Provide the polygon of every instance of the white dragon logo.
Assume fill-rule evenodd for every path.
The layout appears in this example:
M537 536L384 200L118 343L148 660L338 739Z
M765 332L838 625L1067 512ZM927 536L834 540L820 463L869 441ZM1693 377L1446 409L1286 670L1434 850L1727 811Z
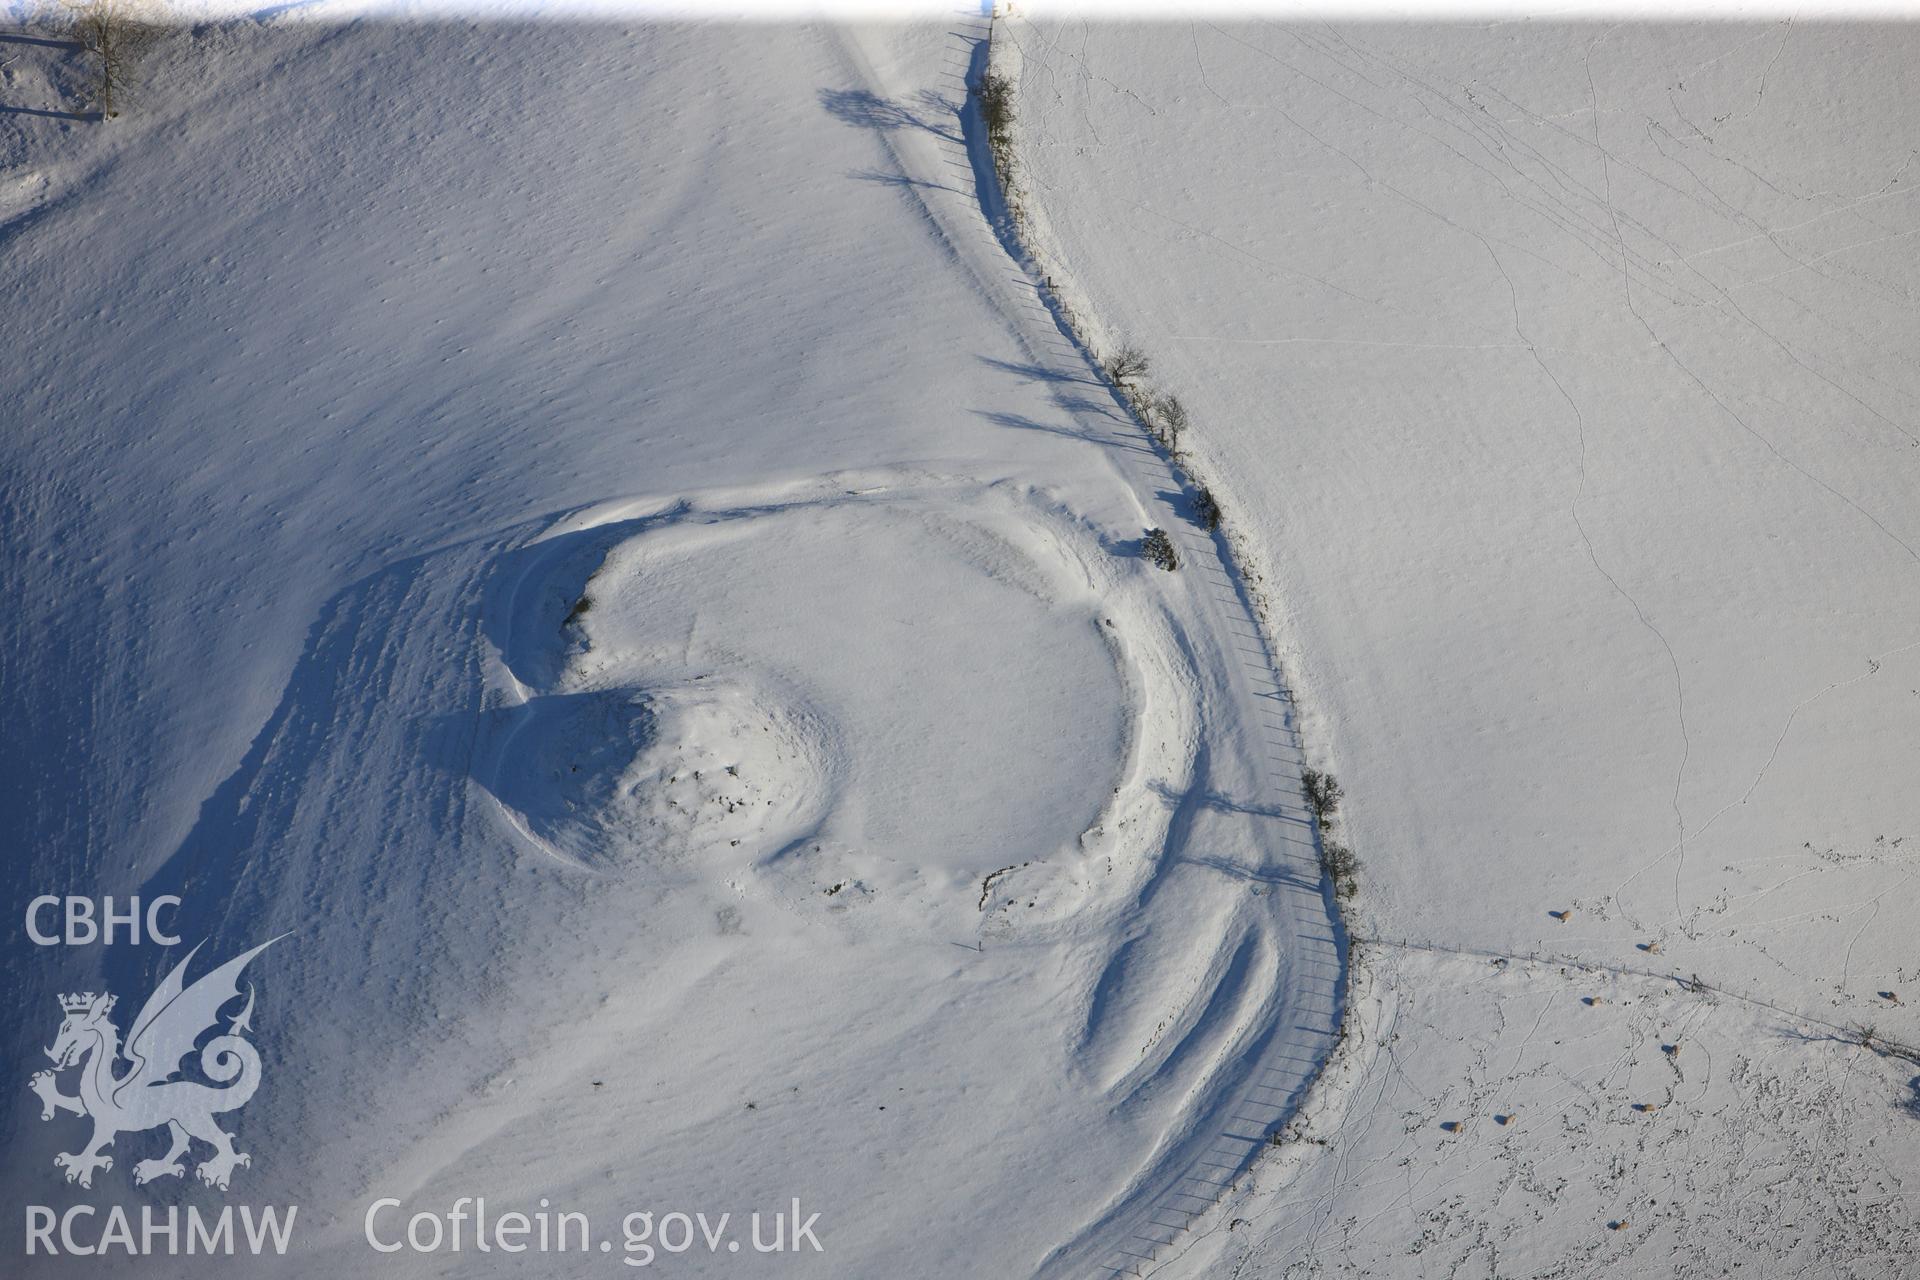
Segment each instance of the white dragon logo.
M113 995L86 993L60 997L65 1017L53 1046L46 1051L56 1067L35 1073L28 1086L41 1098L43 1121L62 1111L90 1117L95 1122L91 1139L79 1152L54 1156L69 1181L90 1188L95 1169L112 1170L112 1157L102 1154L118 1134L167 1126L172 1144L163 1158L138 1161L133 1170L136 1184L185 1173L181 1159L195 1139L212 1146L215 1154L199 1163L195 1172L203 1183L225 1191L235 1166L251 1165L250 1155L235 1150L231 1136L214 1122L215 1114L238 1109L252 1098L262 1078L259 1054L241 1034L249 1030L253 999L250 987L245 1008L230 1020L228 1032L209 1039L199 1052L199 1069L223 1088L174 1077L203 1034L217 1025L221 1008L239 996L239 973L276 938L235 958L185 987L184 974L198 946L161 981L132 1024L123 1050L118 1030L108 1017L117 1000ZM56 1073L77 1066L81 1071L77 1096L59 1093ZM116 1076L116 1064L123 1056L133 1067Z

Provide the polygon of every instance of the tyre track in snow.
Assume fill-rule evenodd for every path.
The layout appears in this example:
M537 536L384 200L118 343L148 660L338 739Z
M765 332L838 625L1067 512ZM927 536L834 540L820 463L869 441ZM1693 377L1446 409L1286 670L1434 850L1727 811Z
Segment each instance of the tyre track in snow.
M1174 863L1197 862L1247 882L1238 935L1223 941L1230 948L1264 935L1278 967L1242 1033L1214 1052L1173 1127L1125 1178L1104 1208L1038 1265L1041 1276L1146 1275L1234 1188L1276 1132L1294 1115L1336 1046L1344 1010L1347 945L1332 889L1320 866L1320 838L1301 791L1303 758L1293 700L1258 618L1251 591L1222 534L1202 532L1186 512L1186 484L1170 460L1132 414L1060 311L1013 230L970 88L986 70L991 30L986 19L970 14L952 31L938 89L890 84L877 70L875 52L854 28L835 31L844 62L893 171L889 177L926 218L930 231L984 300L998 313L1030 366L1018 374L1053 384L1055 404L1089 444L1102 449L1137 499L1143 524L1165 528L1179 547L1183 568L1163 583L1185 623L1204 687L1200 690L1207 794L1182 798L1231 810L1253 826L1262 852L1259 864L1237 865L1207 850L1203 834L1169 844L1158 876ZM1006 425L1058 431L1048 424L1019 422Z

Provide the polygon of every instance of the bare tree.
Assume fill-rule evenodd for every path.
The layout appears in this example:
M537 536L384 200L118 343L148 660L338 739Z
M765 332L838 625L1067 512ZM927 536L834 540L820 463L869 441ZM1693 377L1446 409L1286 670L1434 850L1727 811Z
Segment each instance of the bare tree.
M1340 803L1344 796L1344 789L1333 776L1314 769L1309 768L1302 771L1302 783L1308 806L1318 823L1324 827L1334 824Z
M1180 438L1188 423L1188 414L1182 402L1174 395L1169 393L1157 397L1154 402L1154 410L1161 430L1162 438L1169 452L1178 453L1180 445Z
M1129 390L1132 383L1145 377L1150 367L1149 359L1144 352L1131 343L1125 343L1104 360L1103 369L1114 383L1123 390Z
M153 14L136 0L68 0L73 38L96 59L95 98L105 119L117 116L135 87L134 70L141 55L149 48L161 29Z

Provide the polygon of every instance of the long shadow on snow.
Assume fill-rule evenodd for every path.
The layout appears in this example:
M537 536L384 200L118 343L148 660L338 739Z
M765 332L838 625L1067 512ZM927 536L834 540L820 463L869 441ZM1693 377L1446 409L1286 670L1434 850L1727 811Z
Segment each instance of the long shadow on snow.
M0 114L11 115L20 115L42 118L81 121L96 121L103 118L99 112L75 112L6 105L0 105Z
M1105 390L1105 385L1090 375L1080 375L1034 363L1018 363L983 355L976 357L979 362L993 369L1014 375L1026 381L1078 384Z
M865 89L820 89L818 96L823 109L836 119L850 126L884 131L905 128L919 129L956 144L963 140L959 129L939 123L941 115L957 114L957 109L951 101L931 90L923 91L918 97L917 106L897 102Z
M85 46L79 41L32 36L12 33L0 33L0 43L38 46L73 51L83 51Z
M943 184L917 179L901 174L870 169L855 171L847 175L857 180L909 189L913 188L948 191L957 194L965 194L957 189Z
M359 629L375 598L403 592L414 566L402 564L355 585L329 602L309 631L302 654L276 708L233 773L204 802L192 831L165 863L138 888L143 902L171 893L183 902L163 924L182 940L180 945L103 948L104 988L118 997L117 1023L124 1029L163 975L199 946L191 978L281 931L289 922L273 901L275 819L283 815L285 800L273 793L298 791L291 776L319 750L344 673L329 654L336 636ZM266 1064L282 1062L294 1043L275 996L285 964L315 963L317 957L300 954L298 937L286 940L254 962L243 979L260 991L251 1035ZM28 1126L12 1147L12 1164L39 1166L77 1139L67 1124ZM151 1134L124 1134L114 1143L115 1173L96 1180L93 1197L109 1197L127 1192L125 1173L139 1156L160 1154ZM186 1178L162 1180L145 1189L150 1198L173 1204L187 1197L195 1184ZM225 1115L222 1126L237 1133L242 1150L252 1145L246 1110ZM289 784L278 789L266 781L277 776ZM26 1115L25 1104L8 1110L14 1116Z
M274 988L361 989L353 1005L372 1007L403 1022L433 1015L424 986L406 976L440 971L482 974L490 956L487 921L429 913L423 906L448 895L440 874L449 865L479 871L462 855L467 787L484 736L498 725L482 713L480 673L443 662L446 633L475 633L489 640L518 680L541 688L557 676L565 642L556 632L610 546L669 513L572 532L503 553L474 544L399 560L341 591L321 608L277 705L235 770L206 799L189 835L139 890L143 899L171 893L183 900L170 929L183 940L178 948L111 948L105 977L124 1002L139 1002L193 945L203 946L190 977L272 936L293 932L249 968L262 993L254 1033L264 1061L321 1061L342 1042L367 1041L367 1027L329 1027L272 1004ZM301 941L316 920L356 914L366 942L348 954L321 954ZM372 757L428 765L418 789L385 787L362 767ZM405 657L423 665L428 689L409 702L396 675ZM421 865L402 865L387 854L402 841L433 851ZM445 616L412 633L418 608L431 608L436 588L444 596ZM506 536L552 523L561 511ZM370 797L381 810L362 812Z
M465 770L478 726L479 681L446 640L473 633L473 583L459 571L486 564L486 547L465 546L400 560L340 591L321 608L276 707L236 768L203 803L194 827L171 857L139 887L143 900L170 893L183 899L171 925L180 946L110 949L104 972L128 1019L167 972L198 945L189 980L270 937L291 934L252 963L243 979L256 993L252 1031L273 1105L238 1110L225 1117L244 1150L253 1142L278 1156L242 1173L250 1193L299 1188L303 1171L289 1155L297 1139L330 1131L327 1114L348 1062L361 1075L405 1051L405 1030L434 1017L432 974L458 974L484 991L489 964L486 921L448 909L462 887L448 884L447 866L464 862ZM117 1168L130 1166L156 1134L116 1143ZM188 1179L143 1189L168 1202L194 1192ZM432 851L411 865L390 855L395 846ZM449 608L412 628L437 593ZM437 764L433 771L408 770L409 759Z

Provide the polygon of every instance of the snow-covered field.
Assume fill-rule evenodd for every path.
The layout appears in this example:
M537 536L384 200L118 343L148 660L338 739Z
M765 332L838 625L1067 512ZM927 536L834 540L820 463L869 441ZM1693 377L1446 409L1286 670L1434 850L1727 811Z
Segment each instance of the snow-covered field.
M23 43L7 71L5 253L7 880L19 904L38 893L181 895L178 932L222 956L290 930L250 971L264 1084L229 1121L254 1163L234 1172L232 1200L301 1206L289 1257L226 1263L233 1275L540 1275L622 1271L624 1213L729 1213L814 1212L824 1252L659 1255L681 1270L809 1275L1014 1274L1099 1268L1170 1199L1209 1203L1220 1168L1245 1169L1332 1046L1343 961L1301 797L1292 713L1239 580L1170 471L1052 316L989 219L991 172L963 87L985 58L979 21L888 30L267 22L207 26L156 48L142 104L108 127L53 116L76 90L70 51ZM53 1167L85 1131L26 1092L68 991L113 989L130 1013L181 950L32 947L12 939L7 1188L10 1205L225 1204L189 1178L132 1184L161 1135L123 1133L83 1189ZM372 1252L362 1219L381 1196L401 1201L377 1231L484 1196L492 1212L585 1211L610 1258ZM203 1275L205 1258L110 1258L115 1274ZM1169 528L1185 565L1164 574L1140 555L1149 526Z
M1363 863L1354 926L1365 980L1347 1056L1305 1117L1316 1141L1268 1167L1165 1274L1910 1274L1915 1264L1915 1062L1848 1042L1853 1027L1910 1042L1920 796L1912 786L1920 700L1920 444L1912 104L1920 27L1813 23L1559 26L1513 21L1422 27L1285 22L1100 25L1041 14L1001 24L994 61L1017 84L1019 160L1043 268L1098 342L1131 337L1193 411L1192 451L1270 588L1311 756L1333 767L1350 794L1344 832Z
M0 723L0 837L14 919L35 895L180 895L179 946L41 947L8 935L3 1274L534 1276L673 1272L815 1276L1911 1274L1916 1254L1912 952L1920 622L1911 113L1920 27L1081 22L1041 10L980 18L893 27L331 20L278 12L172 33L146 56L138 102L110 126L85 119L80 56L30 23L0 34ZM116 992L119 1027L189 947L221 959L286 932L247 972L261 1089L223 1122L253 1157L224 1192L186 1176L134 1183L164 1137L127 1131L81 1187L54 1166L87 1132L27 1091L72 991ZM286 1257L26 1257L22 1207L299 1205ZM372 1249L365 1215L390 1242L416 1210L588 1214L589 1256ZM1130 337L1194 413L1185 472L1145 435L1091 359ZM1309 764L1338 773L1361 891L1339 920L1300 780ZM1014 85L1019 237L1013 235L969 85L993 66ZM630 1240L627 1213L733 1215L716 1245ZM745 1224L799 1202L823 1248L757 1253ZM1168 530L1182 566L1162 573L1142 553L1148 528ZM1191 476L1225 505L1225 533L1204 529Z

